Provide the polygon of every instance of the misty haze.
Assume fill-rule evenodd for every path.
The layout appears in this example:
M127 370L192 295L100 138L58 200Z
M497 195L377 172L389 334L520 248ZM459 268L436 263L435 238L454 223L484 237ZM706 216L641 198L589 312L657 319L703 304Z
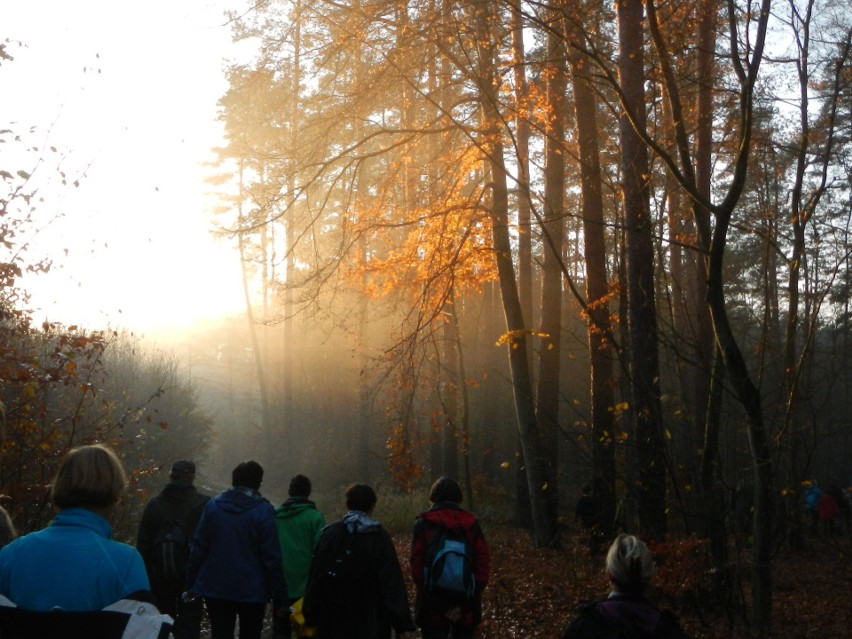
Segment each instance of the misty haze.
M125 464L130 487L111 519L114 538L133 544L144 504L166 484L174 460L194 459L199 490L212 496L228 489L235 464L252 459L266 469L260 493L273 505L284 503L294 474L311 477L315 502L330 523L346 515L343 492L352 482L366 482L379 493L375 516L393 536L410 595L419 592L408 572L412 527L438 477L456 478L489 543L492 566L477 637L560 637L581 601L607 597L604 554L619 532L648 541L657 565L652 602L675 611L690 637L802 636L837 635L834 584L813 585L827 620L804 619L790 584L827 570L843 580L844 567L819 568L852 550L852 344L849 337L852 114L852 25L848 8L828 0L753 5L736 2L613 3L464 0L341 2L211 0L189 8L157 0L154 7L60 7L52 25L33 7L10 8L12 29L0 43L0 83L13 96L0 126L0 237L3 241L0 499L21 534L45 528L55 515L46 491L64 454L82 444L107 443ZM814 489L837 498L837 514L830 518L805 499Z

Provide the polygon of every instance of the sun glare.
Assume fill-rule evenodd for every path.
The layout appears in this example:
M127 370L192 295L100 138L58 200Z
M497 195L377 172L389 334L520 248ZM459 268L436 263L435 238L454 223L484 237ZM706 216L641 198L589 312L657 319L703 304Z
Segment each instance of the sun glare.
M15 58L0 65L0 81L4 87L3 126L19 127L21 134L31 135L43 158L35 173L34 184L42 184L44 201L37 210L37 234L31 239L27 257L33 260L45 255L53 260L52 272L25 280L37 321L48 320L94 329L108 327L160 334L170 328L182 329L224 313L238 312L242 306L239 258L229 243L213 239L210 211L215 205L205 193L203 162L220 142L221 131L216 119L216 103L227 87L222 71L230 36L223 17L223 3L211 0L190 10L172 2L158 0L140 5L99 1L82 3L53 3L49 21L38 3L15 3L4 9L4 33L19 44L7 50ZM55 176L60 170L70 179L64 186Z

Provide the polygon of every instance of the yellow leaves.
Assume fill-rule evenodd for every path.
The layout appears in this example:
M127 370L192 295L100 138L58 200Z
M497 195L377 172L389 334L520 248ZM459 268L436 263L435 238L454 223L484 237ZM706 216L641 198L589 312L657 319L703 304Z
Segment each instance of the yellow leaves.
M538 333L531 329L526 329L522 330L515 330L504 333L500 336L495 344L497 347L509 344L514 348L517 348L517 343L527 335L538 335Z
M501 469L507 470L509 469L511 465L509 461L504 461L500 466Z

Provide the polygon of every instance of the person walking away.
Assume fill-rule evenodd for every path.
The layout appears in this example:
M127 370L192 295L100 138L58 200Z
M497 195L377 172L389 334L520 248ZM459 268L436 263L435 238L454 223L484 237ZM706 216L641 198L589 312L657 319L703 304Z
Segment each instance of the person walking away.
M345 491L347 513L341 520L325 526L317 544L306 587L302 610L307 624L316 627L318 639L389 639L393 630L397 637L413 636L415 629L410 613L406 588L398 557L390 535L372 516L377 500L376 494L371 486L364 484L352 484Z
M180 596L186 585L186 566L194 533L209 497L198 492L195 486L196 466L191 460L182 459L173 462L169 475L170 480L157 496L148 501L143 512L138 532L136 545L144 561L158 609L162 612L171 615L175 620L173 631L175 639L200 639L203 604L200 598L190 602L183 602Z
M587 536L587 544L591 555L597 555L599 551L597 523L597 505L592 495L592 489L591 485L587 484L582 487L582 493L576 504L574 521L580 523Z
M587 484L583 486L581 497L578 499L575 510L575 522L579 522L584 529L590 529L595 525L596 511L596 505L591 493L591 486Z
M291 479L288 490L288 499L281 505L275 508L275 520L281 552L284 572L287 584L290 605L303 598L314 550L325 524L325 518L317 509L316 504L309 499L312 491L312 485L310 479L304 475L298 474ZM290 616L275 616L273 620L273 639L289 639L291 635Z
M187 591L182 598L189 600L203 596L211 625L211 639L233 639L236 623L239 618L240 639L260 639L267 602L272 600L275 615L288 614L288 596L272 506L259 492L263 477L263 468L256 461L246 461L237 465L232 472L232 487L208 501L194 535L187 567Z
M852 485L843 491L843 500L845 505L842 509L844 515L845 525L845 529L847 533L852 533Z
M840 512L840 506L838 501L834 494L829 491L825 491L820 495L818 507L818 514L823 533L827 536L833 536L835 529L835 524Z
M449 477L441 477L431 487L429 498L432 506L417 518L414 526L410 557L411 572L416 588L415 621L421 629L423 639L466 639L474 637L476 628L481 620L481 597L489 578L489 550L477 519L461 507L463 494L457 481Z
M121 462L111 449L102 445L90 445L72 449L63 457L51 488L51 500L59 511L46 528L17 538L0 550L0 592L20 608L37 612L56 610L75 612L97 611L126 598L150 595L149 583L142 558L136 548L111 539L112 530L109 519L126 485L126 476Z
M657 608L643 595L655 572L653 557L644 542L632 535L620 534L610 547L606 557L606 572L611 590L607 598L599 601L581 603L579 615L569 624L561 639L609 639L617 637L640 637L644 639L687 639L674 614Z
M810 523L810 532L816 535L819 519L819 504L823 491L819 486L817 480L813 479L805 482L805 510L808 516Z
M846 501L844 497L844 492L840 485L839 479L834 478L826 492L834 497L838 510L832 526L832 534L837 533L842 533L844 529L844 523L846 519Z

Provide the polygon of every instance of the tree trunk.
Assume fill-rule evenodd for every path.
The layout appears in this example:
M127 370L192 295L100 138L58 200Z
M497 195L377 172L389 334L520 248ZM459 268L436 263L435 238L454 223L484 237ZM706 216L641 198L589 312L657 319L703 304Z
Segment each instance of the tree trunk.
M292 418L294 414L293 401L294 350L295 346L293 324L294 320L295 254L296 232L295 225L296 203L296 185L297 169L295 160L292 160L288 172L288 193L291 199L286 215L285 245L286 255L286 270L284 292L284 331L283 368L282 372L283 382L283 410L280 418L283 423L280 436L294 435ZM296 0L293 11L294 29L293 58L293 74L291 91L289 145L295 151L300 126L299 122L301 81L300 67L301 41L301 0ZM296 463L297 460L291 447L286 448L290 463Z
M667 529L665 498L665 466L662 436L657 333L654 286L654 263L653 232L649 209L649 164L647 148L635 129L644 131L646 122L645 111L643 33L643 9L640 0L620 0L617 4L619 43L618 63L620 83L624 97L623 112L619 124L622 153L622 189L625 209L630 350L631 409L635 420L639 479L636 487L638 514L643 531L653 539L662 539Z
M558 514L558 466L562 284L562 258L564 227L565 151L564 147L565 97L567 85L564 38L559 35L559 12L552 11L547 41L548 53L545 69L549 120L546 129L544 178L545 182L544 211L542 223L543 251L539 370L537 389L537 421L541 436L542 450L545 456L546 493L549 517L556 521Z
M608 301L608 288L604 210L601 186L602 182L596 113L597 109L597 97L589 85L587 62L571 47L569 61L571 65L574 102L579 150L584 248L586 264L586 308L590 357L592 438L592 494L597 506L598 527L606 534L613 530L616 504L615 479L614 412L614 386L612 352L613 340Z
M751 47L744 57L738 49L740 35L735 15L729 16L731 54L729 58L740 84L737 151L727 192L721 203L714 205L699 191L689 152L689 137L683 124L683 111L665 39L660 29L653 0L646 0L651 34L659 57L662 76L666 84L666 94L671 103L680 163L678 176L682 185L691 195L701 247L708 246L706 299L711 316L718 348L733 389L747 416L749 441L752 459L754 486L754 515L752 557L752 592L753 632L763 636L770 635L772 594L771 551L773 473L768 436L763 417L760 391L752 381L744 358L726 314L723 263L732 215L745 187L753 129L753 105L754 89L762 57L770 12L770 0L763 0L756 21L746 28L754 31L754 38L748 40ZM716 225L711 228L704 214L705 208L713 211ZM668 157L668 166L675 169L675 163Z
M518 228L518 285L520 302L523 316L531 326L533 321L531 216L529 179L529 150L530 126L527 111L528 88L525 70L524 19L520 0L513 0L511 11L513 70L515 86L516 131L515 137L518 172L517 184ZM530 503L525 466L518 463L515 467L516 490L515 515L518 524L527 527L531 525ZM532 348L528 351L530 371L532 369ZM518 440L518 453L521 454L522 446Z
M474 17L478 34L477 43L479 62L478 82L483 134L482 147L490 166L492 181L490 212L492 227L493 246L497 263L503 308L508 330L508 350L516 413L527 474L533 522L533 535L536 546L543 547L556 542L557 523L548 516L545 497L546 476L534 406L527 352L527 330L521 308L512 253L512 245L509 230L507 176L504 160L504 151L500 126L501 118L497 109L499 90L496 68L496 53L492 29L495 5L489 0L473 0Z

